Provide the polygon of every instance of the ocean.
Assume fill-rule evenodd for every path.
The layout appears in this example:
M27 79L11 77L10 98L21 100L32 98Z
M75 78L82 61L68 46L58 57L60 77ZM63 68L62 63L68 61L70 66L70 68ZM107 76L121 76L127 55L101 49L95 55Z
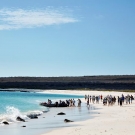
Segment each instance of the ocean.
M5 91L1 91L0 94L0 126L4 126L3 123L3 121L8 121L6 122L12 123L17 122L16 119L17 116L19 116L24 119L26 120L29 118L26 116L31 115L41 115L45 112L48 112L49 110L49 108L45 107L39 105L39 103L43 102L47 102L49 98L50 99L53 101L51 102L58 101L61 99L65 100L66 99L75 99L82 98L84 97L80 95L76 95L60 94L54 94L39 92L29 92L13 91L9 92Z

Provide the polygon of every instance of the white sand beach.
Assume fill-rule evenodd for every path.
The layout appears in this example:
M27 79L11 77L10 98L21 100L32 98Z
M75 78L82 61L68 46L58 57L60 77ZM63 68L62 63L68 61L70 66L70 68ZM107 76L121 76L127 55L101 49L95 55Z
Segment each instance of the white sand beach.
M41 135L61 135L59 134L68 135L134 135L135 133L135 100L133 100L133 102L134 103L126 105L124 102L124 104L121 108L117 103L115 105L111 106L104 106L102 102L101 102L98 104L94 104L94 106L91 102L91 106L93 105L96 109L94 110L90 110L94 113L91 113L92 116L94 116L90 119L85 120L85 121L74 122L71 124L76 126L71 126L57 129ZM83 95L87 94L92 95L103 95L103 97L107 95L116 95L114 96L122 95L122 93L123 93L125 97L128 94L135 96L135 93L117 92L93 91L80 91L58 90L49 90L44 92L56 93L73 94L79 94ZM84 100L83 98L83 102L87 102Z
M115 105L111 106L104 106L102 102L100 100L99 104L94 103L90 103L90 107L88 107L84 98L81 99L82 103L81 107L77 107L77 98L75 98L76 103L76 107L67 107L49 108L49 111L44 113L37 118L39 119L27 119L26 123L22 122L13 123L8 126L5 125L0 127L1 134L8 135L12 132L12 135L25 135L23 134L30 135L61 135L59 134L68 135L134 135L135 131L135 101L134 99L132 104L128 104L124 103L124 104L121 108L116 101ZM128 94L135 96L135 93L116 92L102 91L89 91L69 90L46 90L43 92L48 93L58 94L84 95L93 95L97 96L102 94L104 96L103 97L108 95L121 96L123 93L125 97ZM74 122L69 123L65 123L63 119L68 119L74 121ZM63 112L67 114L65 115L56 115L61 112ZM81 96L76 96L79 97L83 97ZM27 127L22 127L22 126L26 126ZM53 102L56 100L52 101Z

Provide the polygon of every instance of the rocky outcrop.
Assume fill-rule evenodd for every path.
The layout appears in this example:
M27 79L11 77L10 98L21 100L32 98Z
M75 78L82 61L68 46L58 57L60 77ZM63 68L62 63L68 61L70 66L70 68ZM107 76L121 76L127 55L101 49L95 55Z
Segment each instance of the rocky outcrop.
M6 121L3 121L3 124L8 125L10 124Z
M65 123L70 122L75 122L67 119L64 119L64 122L67 122Z
M67 115L65 113L61 112L56 115Z
M29 115L28 117L31 119L38 119L37 115Z
M18 121L26 122L25 121L25 120L18 116L16 119Z

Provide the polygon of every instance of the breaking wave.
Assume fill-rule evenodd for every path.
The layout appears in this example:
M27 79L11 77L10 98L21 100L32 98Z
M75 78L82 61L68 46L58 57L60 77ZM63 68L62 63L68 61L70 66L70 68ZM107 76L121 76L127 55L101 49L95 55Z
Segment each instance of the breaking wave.
M5 108L6 112L4 114L0 114L0 126L3 126L4 125L3 122L14 123L14 122L18 122L16 119L18 116L25 120L27 120L31 118L35 118L34 117L42 115L43 113L48 111L47 107L45 111L34 110L36 111L30 111L25 113L21 113L21 111L17 108L16 108L13 106L6 106Z

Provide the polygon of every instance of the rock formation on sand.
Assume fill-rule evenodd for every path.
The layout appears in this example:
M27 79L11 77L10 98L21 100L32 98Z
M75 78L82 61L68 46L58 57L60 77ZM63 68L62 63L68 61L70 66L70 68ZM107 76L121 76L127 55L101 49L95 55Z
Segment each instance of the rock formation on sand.
M67 115L65 113L61 112L56 115Z
M64 123L65 121L66 123L69 122L73 122L73 121L66 119L64 119Z
M16 119L18 121L26 122L25 121L25 120L18 116Z

